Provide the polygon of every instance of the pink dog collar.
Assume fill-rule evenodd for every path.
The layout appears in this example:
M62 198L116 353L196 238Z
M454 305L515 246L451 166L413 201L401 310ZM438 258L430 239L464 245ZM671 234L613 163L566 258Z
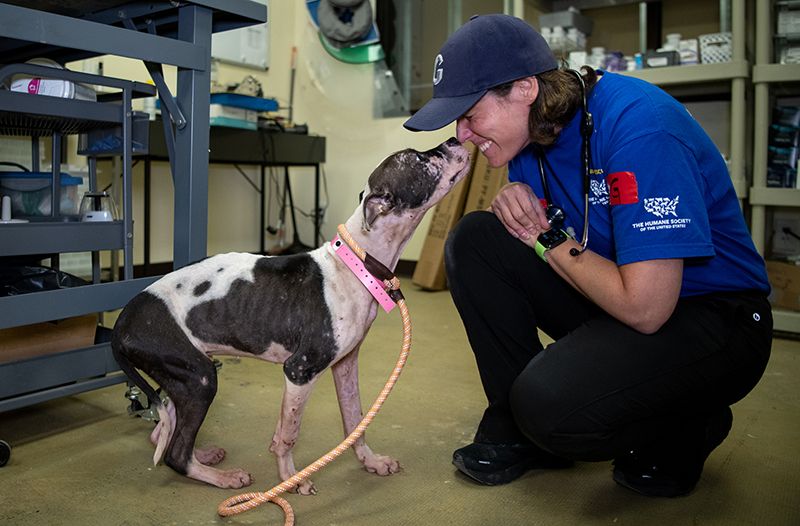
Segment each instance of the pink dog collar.
M331 243L336 253L345 264L361 282L378 302L384 310L388 313L397 305L387 293L383 281L377 278L366 269L363 262L337 234L332 240Z

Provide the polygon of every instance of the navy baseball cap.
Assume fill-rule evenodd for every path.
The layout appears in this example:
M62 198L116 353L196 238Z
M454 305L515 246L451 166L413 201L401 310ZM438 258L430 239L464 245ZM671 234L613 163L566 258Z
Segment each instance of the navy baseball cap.
M412 131L430 131L439 129L451 123L467 112L489 89L508 82L556 69L558 64L546 41L534 28L519 18L502 14L475 15L449 37L434 60L433 87L433 98L404 123L404 127Z

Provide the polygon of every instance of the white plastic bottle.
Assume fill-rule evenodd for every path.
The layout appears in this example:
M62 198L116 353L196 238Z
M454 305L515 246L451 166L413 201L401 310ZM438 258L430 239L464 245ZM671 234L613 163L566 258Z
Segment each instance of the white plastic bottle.
M555 26L552 31L551 42L550 46L553 51L561 52L565 50L565 40L566 38L564 30L562 26Z
M604 47L593 47L591 54L588 59L589 64L596 69L602 69L606 67L606 53Z

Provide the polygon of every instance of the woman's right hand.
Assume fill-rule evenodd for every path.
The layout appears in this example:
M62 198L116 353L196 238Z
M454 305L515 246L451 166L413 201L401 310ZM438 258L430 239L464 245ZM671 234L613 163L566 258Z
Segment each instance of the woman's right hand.
M490 209L500 220L511 235L532 246L535 242L540 233L550 229L542 204L529 186L523 183L516 182L505 185L499 192L492 202Z

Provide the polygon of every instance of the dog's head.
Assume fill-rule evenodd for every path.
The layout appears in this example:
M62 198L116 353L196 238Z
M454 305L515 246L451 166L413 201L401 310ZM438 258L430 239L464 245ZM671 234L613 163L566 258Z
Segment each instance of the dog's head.
M385 159L371 174L361 198L363 217L363 229L368 231L378 217L393 214L399 216L410 211L421 215L441 200L466 174L470 167L470 153L454 137L434 148L424 152L408 149L397 152Z

